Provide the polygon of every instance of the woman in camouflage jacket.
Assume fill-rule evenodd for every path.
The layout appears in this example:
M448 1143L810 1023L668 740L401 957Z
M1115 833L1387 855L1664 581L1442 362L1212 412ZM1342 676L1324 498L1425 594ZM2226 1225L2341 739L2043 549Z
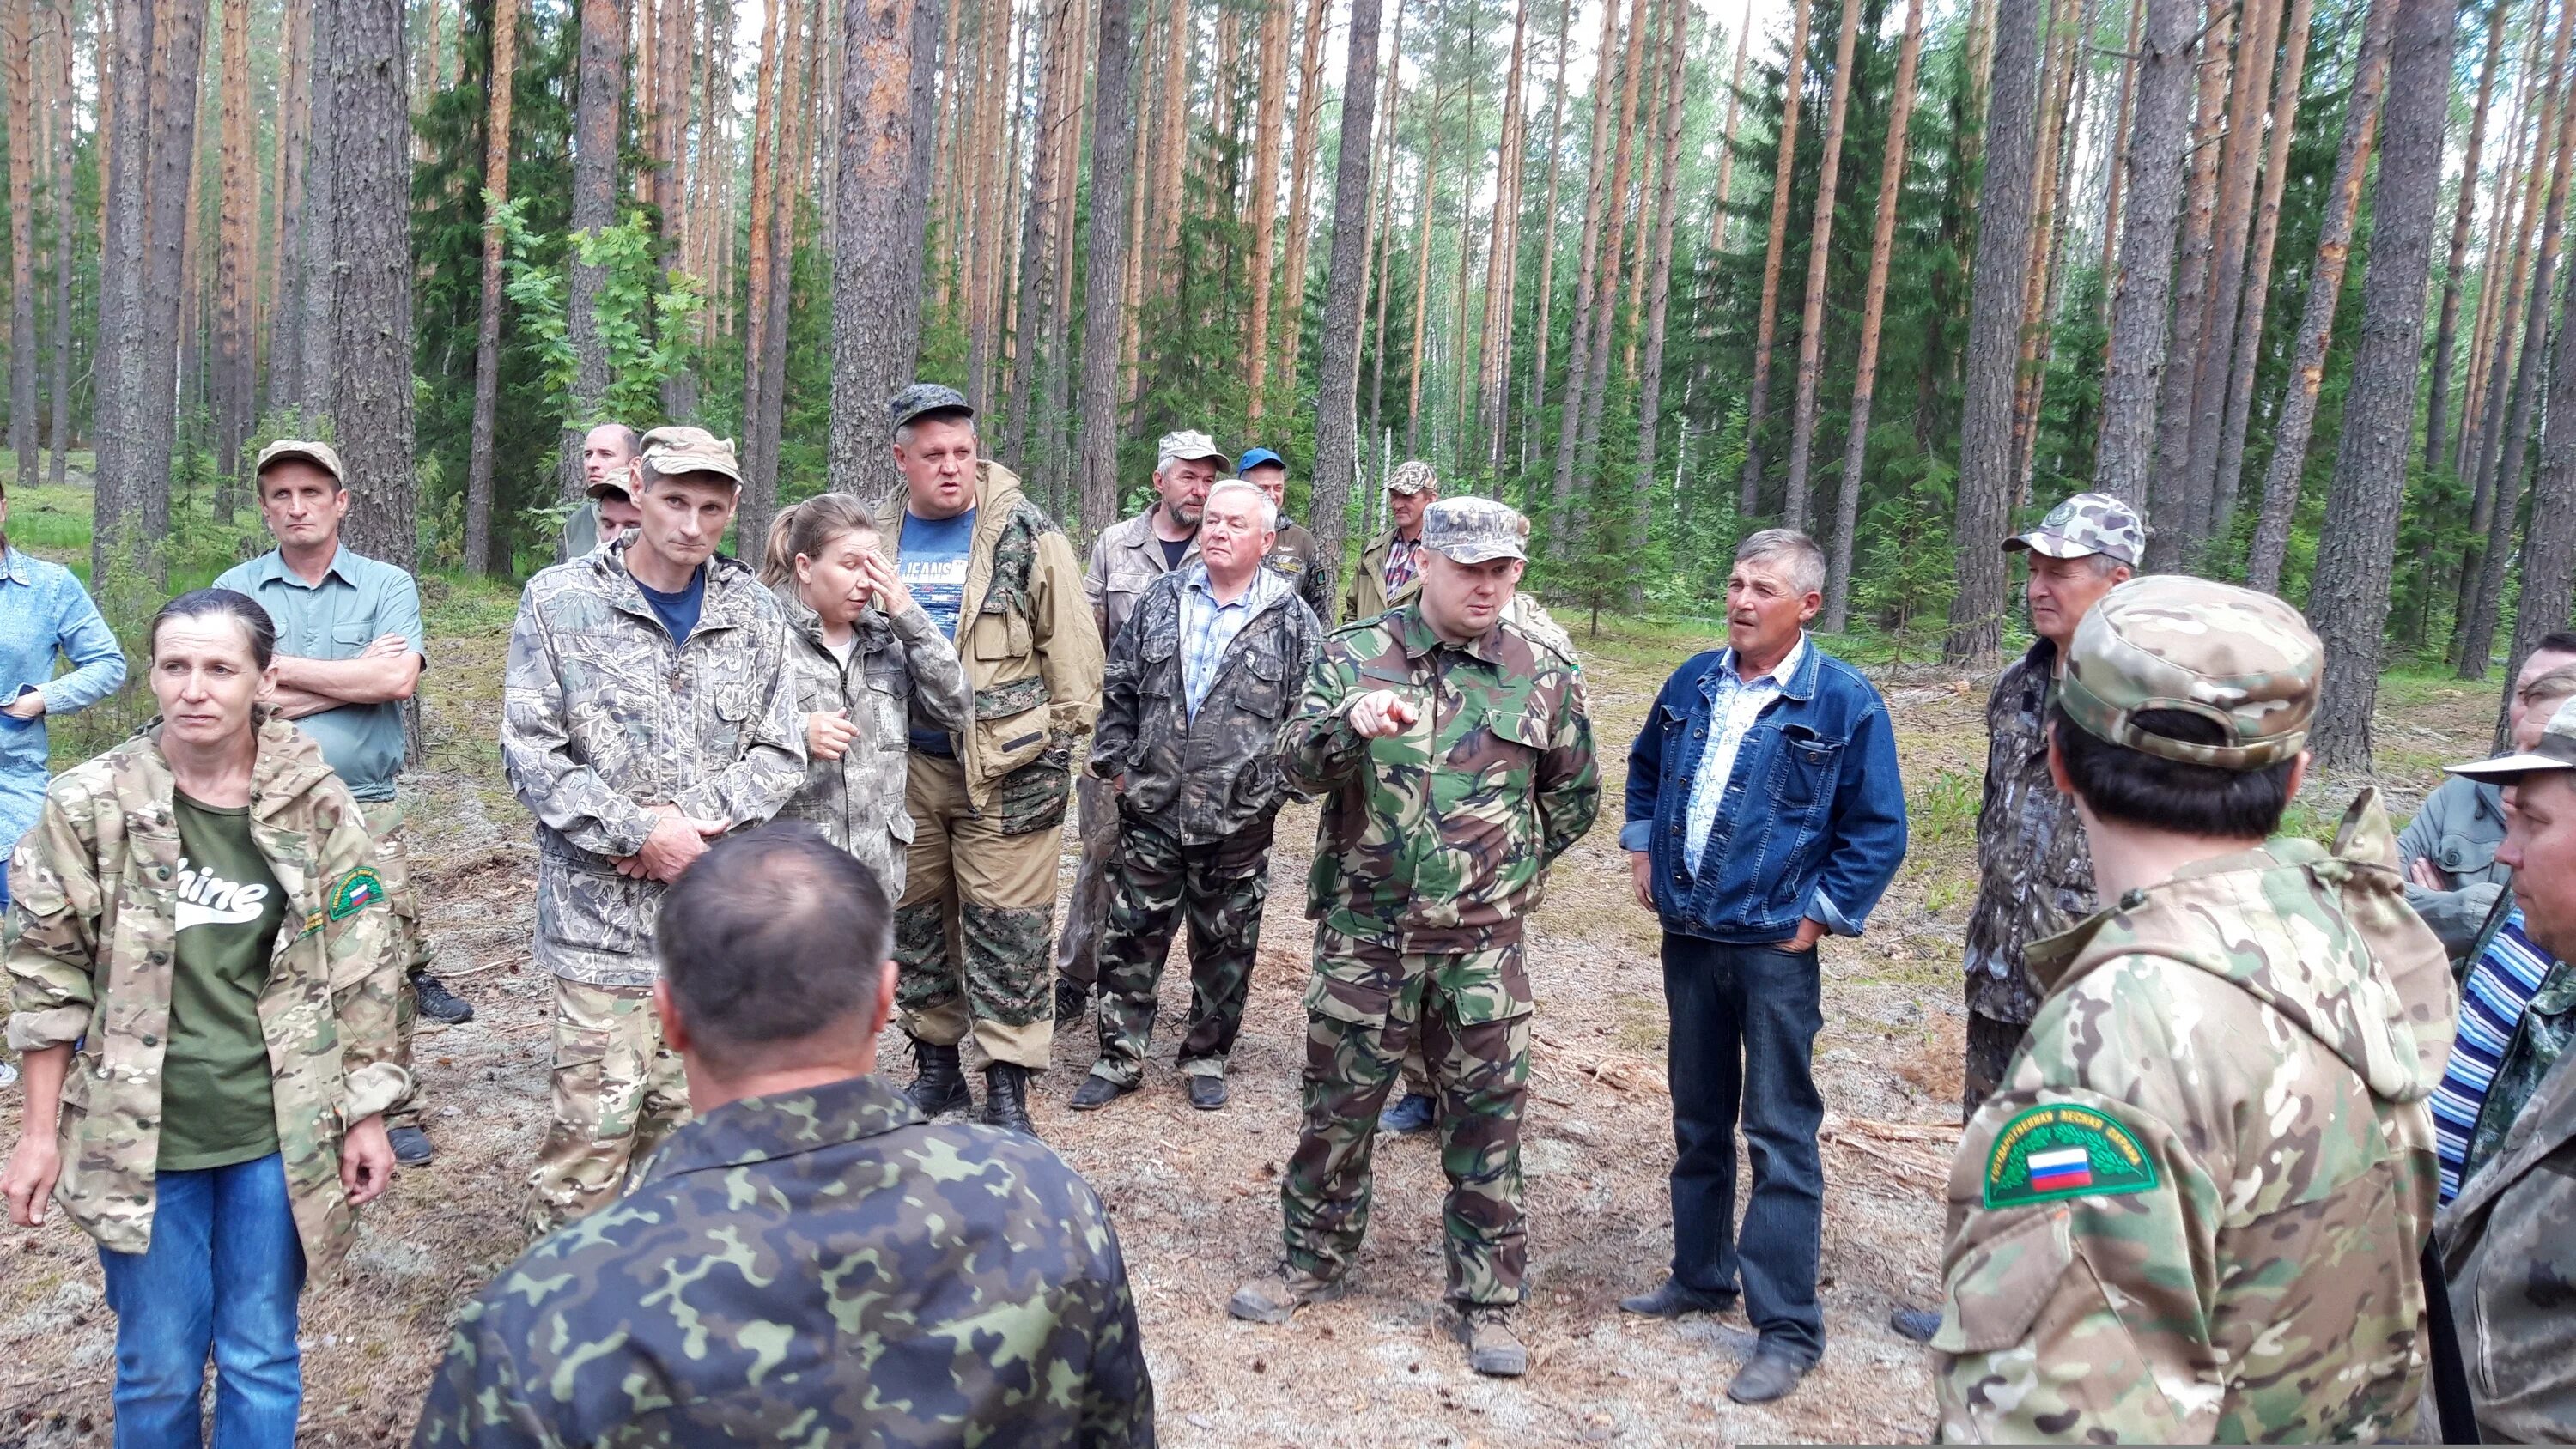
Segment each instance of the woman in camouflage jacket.
M778 814L811 822L875 873L893 900L904 888L905 850L915 831L905 800L911 703L917 693L925 717L951 732L971 728L971 696L957 651L914 600L880 550L877 526L856 499L828 492L779 512L771 526L762 575L787 614L798 726L810 751L806 780Z
M384 1191L394 1162L381 1115L408 1083L394 1028L399 975L390 910L361 810L311 740L259 702L272 689L273 626L254 601L231 591L203 590L175 598L152 622L150 679L163 719L51 782L39 821L12 858L8 1041L25 1055L27 1092L21 1135L1 1183L16 1223L38 1226L49 1195L99 1245L109 1306L118 1314L116 1406L120 1444L197 1444L200 1389L210 1351L217 1361L216 1443L289 1443L300 1404L295 1308L307 1267L334 1269L355 1237L352 1209Z

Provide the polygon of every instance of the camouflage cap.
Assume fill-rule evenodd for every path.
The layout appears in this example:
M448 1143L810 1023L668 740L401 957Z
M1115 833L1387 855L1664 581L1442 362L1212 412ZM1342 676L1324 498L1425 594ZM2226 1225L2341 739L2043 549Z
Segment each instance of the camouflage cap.
M2086 492L2067 498L2050 510L2036 526L2024 533L2005 540L2001 546L2006 552L2028 550L2052 558L2069 559L2099 554L2135 567L2141 562L2146 529L2132 507L2106 493Z
M2525 775L2547 771L2576 769L2576 698L2561 703L2551 715L2542 734L2531 749L2495 758L2448 767L2448 773L2507 785Z
M1423 546L1461 564L1477 564L1501 558L1525 559L1526 522L1518 512L1495 500L1469 496L1433 502L1424 514L1421 537Z
M2292 758L2303 749L2324 663L2322 643L2297 611L2274 595L2174 574L2132 579L2110 590L2083 619L2069 648L2059 700L2069 720L2100 739L2161 758L2233 771L2258 770ZM2153 733L2136 726L2136 714L2169 709L2206 718L2220 727L2224 744L2202 744Z
M674 425L653 429L642 436L640 454L646 467L657 477L672 478L692 474L713 474L738 487L744 482L731 439L719 439L703 428Z
M1430 464L1421 460L1408 460L1395 468L1389 475L1384 486L1387 491L1409 495L1437 490L1436 474Z
M1220 472L1231 471L1231 457L1218 448L1208 433L1192 430L1179 430L1163 434L1158 443L1156 471L1161 471L1175 461L1207 460L1217 463Z
M346 482L345 470L338 454L331 444L322 441L281 438L270 443L260 451L255 460L254 477L264 474L272 464L282 461L304 461L322 469L345 488Z
M953 414L972 419L977 412L963 394L951 387L935 383L915 382L898 392L889 402L889 433L922 417L934 414Z

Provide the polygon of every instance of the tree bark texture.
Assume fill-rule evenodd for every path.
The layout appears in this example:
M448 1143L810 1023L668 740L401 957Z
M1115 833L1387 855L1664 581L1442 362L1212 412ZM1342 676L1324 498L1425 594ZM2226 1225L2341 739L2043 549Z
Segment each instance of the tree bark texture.
M1640 83L1652 50L1646 0L1634 0L1628 20L1624 70L1608 215L1609 230L1601 258L1604 275L1598 290L1578 449L1585 476L1598 478L1598 445L1606 404L1610 345L1614 336L1618 263L1623 254L1627 198L1634 156L1635 120ZM1641 211L1640 228L1646 220Z
M416 563L413 393L412 389L411 126L402 0L337 0L333 38L334 104L328 120L334 131L340 214L333 241L343 275L333 305L334 356L332 420L352 499L345 535L354 550L409 571Z
M1316 459L1312 484L1311 526L1328 580L1342 578L1348 503L1354 490L1358 461L1356 410L1360 315L1366 292L1367 249L1380 19L1380 0L1352 0L1337 162L1316 412Z
M1274 277L1278 248L1278 188L1281 136L1285 122L1290 0L1262 0L1260 10L1251 202L1250 304L1245 346L1247 373L1247 422L1257 426L1263 417L1269 376ZM1095 163L1093 174L1095 189L1101 176ZM1110 482L1114 508L1114 477Z
M2489 0L2489 15L2478 86L2465 148L2436 328L2424 458L2429 469L2445 456L2450 375L2453 367L2458 316L2473 225L2484 138L2497 75L2506 51L2506 24L2512 7L2508 0Z
M1777 317L1778 292L1794 174L1797 135L1803 98L1805 55L1812 6L1805 0L1796 0L1774 171L1772 204L1747 404L1744 457L1739 482L1739 517L1748 520L1757 514L1762 468L1760 437L1766 418Z
M2135 98L2135 121L2128 133L2126 204L2104 375L2094 488L2139 507L2147 501L2148 475L2155 448L2159 391L2167 361L2168 313L2176 227L2182 201L2184 151L2188 143L2193 7L2188 0L2140 0L2145 13Z
M1117 521L1119 500L1118 439L1119 327L1113 323L1125 281L1128 207L1136 128L1131 33L1131 0L1101 0L1097 37L1096 109L1091 154L1091 190L1085 285L1078 433L1081 534L1087 540ZM1265 277L1258 269L1253 278L1258 289ZM1263 350L1255 347L1256 370Z
M9 445L16 458L15 478L27 481L38 476L38 361L33 198L35 156L33 22L34 0L0 0L0 45L7 67L11 277Z
M114 0L114 60L104 80L102 128L105 147L98 339L94 390L95 472L91 591L102 593L117 568L129 560L127 504L134 466L148 345L143 302L145 223L151 129L149 123L153 16L152 0Z
M1522 419L1521 470L1524 476L1524 506L1529 505L1530 476L1535 462L1538 431L1543 418L1553 315L1553 276L1558 230L1564 110L1573 0L1560 0L1549 129L1547 180L1536 236L1539 253L1539 282L1533 298L1533 356Z
M255 392L253 372L257 211L261 188L254 139L257 128L252 91L249 0L223 0L220 45L222 119L217 271L218 312L213 383L216 482L213 503L216 522L232 523L236 482L245 467L244 448L254 425Z
M2184 496L2193 548L2212 541L2218 490L2215 480L2237 347L2233 328L2240 316L2255 198L2262 119L2268 104L2274 57L2282 15L2279 0L2249 0L2237 63L2237 77L2228 112L2228 131L2221 166L2209 306L2196 365Z
M570 228L574 234L603 232L614 226L626 24L618 0L578 0L579 42ZM566 339L575 359L575 372L561 438L560 487L565 502L579 502L587 488L580 451L585 431L599 421L611 378L605 344L597 326L596 303L605 281L605 268L583 264L576 250L569 259L566 307ZM368 0L334 0L345 8Z
M56 22L46 66L51 79L53 126L52 171L49 193L54 222L54 269L51 314L51 362L48 395L51 407L48 482L59 488L67 482L67 456L73 445L71 413L72 357L72 278L76 268L74 228L75 154L77 143L73 0L59 0L50 8Z
M495 448L504 246L500 215L508 200L518 27L518 0L493 0L491 54L484 175L486 197L478 305L474 411L471 425L465 522L465 567L478 574L489 574L507 566L496 554L493 529Z
M1850 93L1853 56L1860 26L1861 0L1844 0L1840 15L1816 203L1811 220L1787 479L1784 496L1783 524L1803 532L1808 526L1810 482L1821 375L1825 290L1829 268L1839 167Z
M1659 167L1653 214L1651 265L1646 292L1644 366L1639 378L1637 465L1630 539L1635 546L1649 538L1652 518L1672 258L1678 200L1678 169L1684 115L1689 6L1670 0L1668 12ZM1852 29L1851 14L1857 0L1846 0L1846 29Z
M885 429L886 403L912 379L919 351L919 305L926 206L911 184L916 152L924 138L915 130L915 68L932 66L934 58L916 54L916 10L938 0L841 0L841 60L836 207L832 238L832 386L828 462L830 487L877 505L897 487ZM1110 218L1123 223L1123 203Z
M1560 405L1552 496L1557 522L1550 551L1562 563L1569 555L1578 516L1574 495L1576 446L1590 356L1591 314L1597 303L1603 265L1601 242L1605 211L1610 203L1607 175L1598 164L1609 138L1612 86L1610 71L1618 45L1618 7L1614 0L1603 0L1603 18L1593 80L1593 121L1587 157L1588 184L1584 227L1580 238L1577 279L1569 337L1568 366L1563 399Z
M2203 37L2195 124L2192 139L2166 365L2159 379L2154 470L2150 481L2145 569L2151 572L2175 572L2198 546L2188 479L2197 366L2212 293L2218 179L2229 78L2228 52L2235 18L2233 10L2222 8Z
M2239 498L2271 273L2313 15L2313 0L2292 0L2279 79L2274 91L2274 108L2252 243L2242 293L2220 450L2216 467L2211 537L2222 545L2232 538L2233 517Z

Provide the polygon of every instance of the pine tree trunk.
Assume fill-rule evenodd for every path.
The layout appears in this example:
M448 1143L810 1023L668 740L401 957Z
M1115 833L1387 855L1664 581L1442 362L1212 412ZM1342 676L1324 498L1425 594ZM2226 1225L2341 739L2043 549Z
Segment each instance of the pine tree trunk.
M264 326L268 341L264 398L268 407L292 406L303 398L301 355L304 276L305 172L310 145L314 39L312 33L313 5L306 0L284 0L285 54L271 167L275 182L277 225L274 231L274 281Z
M1429 116L1423 157L1415 251L1416 273L1412 291L1413 317L1408 369L1408 399L1404 450L1408 458L1420 457L1419 426L1425 335L1429 311L1430 243L1437 196L1438 165L1445 109L1446 92L1435 85ZM1437 77L1446 71L1445 6L1435 8L1433 21L1437 38L1432 73Z
M2313 0L2292 0L2283 52L2249 262L2243 284L2220 451L2216 467L2211 538L2223 547L2232 539L2234 514L2240 494L2246 446L2280 215L2312 24Z
M2266 473L2261 515L2248 553L2247 584L2262 591L2277 591L2306 464L2335 313L2349 257L2363 180L2367 172L2384 94L2391 81L2393 40L2400 0L2370 0L2335 168L2324 201L2324 215L2289 379L2275 425L2273 451Z
M1005 117L1016 95L1016 70L1011 53L1014 15L1011 0L988 0L982 24L983 63L987 78L985 109L976 156L978 171L970 247L973 259L968 295L969 320L966 395L979 412L987 407L992 367L998 352L1000 311L1001 255L1007 232L1015 156L1004 155Z
M1188 119L1191 109L1189 70L1195 35L1189 0L1169 0L1164 41L1163 111L1156 155L1160 173L1153 210L1158 227L1152 266L1157 297L1173 296L1182 278L1177 256L1181 225L1187 202L1185 183L1189 145Z
M800 200L821 195L811 179L812 135L823 100L818 82L828 10L825 0L815 0L810 11L801 2L790 6L781 63L780 130L774 144L769 277L761 354L763 413L753 421L754 446L735 528L739 539L764 540L777 503L793 272L801 215ZM918 266L919 238L915 234L912 256ZM899 103L910 114L908 93Z
M101 81L102 213L99 297L93 411L95 486L90 588L102 592L116 570L131 559L127 501L135 468L129 457L139 450L138 415L144 389L148 338L143 300L146 243L145 198L149 184L152 33L150 0L114 0L113 59Z
M2479 430L2483 385L2501 290L2495 283L2499 259L2520 230L2515 204L2518 177L2525 150L2524 134L2540 66L2539 57L2548 26L2544 20L2525 26L2529 34L2504 135L2504 152L2489 189L2488 212L2492 219L2481 246L2479 304L2469 346L2469 374L2463 389L2461 418L2453 436L2452 467L2455 475L2466 479L2473 473L2472 448Z
M1803 97L1805 54L1812 8L1811 0L1796 0L1774 172L1772 204L1747 405L1743 463L1739 483L1739 518L1750 521L1757 513L1762 472L1761 433L1766 422L1773 347L1776 333L1779 285L1795 165L1796 142Z
M2132 0L2113 127L2105 161L2103 223L2100 232L2101 249L2100 272L2103 282L2099 316L2107 336L2112 321L2118 254L2122 233L2123 184L2128 170L2127 160L2133 134L2133 121L2146 0Z
M1082 536L1089 539L1118 520L1118 425L1120 329L1114 320L1125 281L1130 186L1136 126L1130 33L1132 0L1102 0L1097 31L1095 116L1091 158L1091 187L1078 433L1080 453L1079 494ZM1265 275L1257 268L1253 277L1257 288ZM1278 41L1284 59L1285 36Z
M1635 504L1630 526L1630 546L1639 548L1650 536L1657 471L1658 435L1675 224L1685 96L1689 7L1678 0L1668 0L1659 166L1652 225L1652 261L1646 294L1644 365L1639 384ZM1846 0L1845 34L1855 30L1856 0ZM1848 64L1850 43L1847 39L1840 50L1844 63L1837 73ZM1829 148L1839 139L1838 117Z
M1593 74L1593 121L1586 163L1588 177L1585 223L1580 241L1576 291L1570 329L1567 376L1559 414L1553 493L1556 527L1551 537L1551 552L1559 562L1569 559L1580 520L1574 496L1575 457L1589 367L1593 312L1599 300L1603 225L1610 200L1608 178L1598 163L1610 136L1611 70L1619 46L1616 0L1604 0L1602 28Z
M2406 463L2413 450L2413 425L2420 373L2434 212L2442 175L2444 129L2449 107L2455 0L2409 0L2399 12L2393 43L2360 333L2344 409L2341 439L2306 612L2326 646L2325 671L2309 745L2320 768L2368 771L2371 766L2373 713Z
M496 547L493 526L495 448L504 249L500 212L508 201L518 22L517 0L493 0L490 81L483 185L486 193L478 308L474 411L471 425L465 524L465 567L478 574L491 574L507 568Z
M1370 376L1369 438L1379 438L1383 424L1387 332L1393 268L1395 156L1400 116L1400 93L1404 0L1398 0L1384 102L1384 131L1373 150L1372 190L1375 197L1369 228L1373 263L1363 268L1363 298L1373 277L1375 290L1373 337L1369 350ZM1365 490L1369 498L1364 507L1373 506L1374 490Z
M38 476L37 379L38 348L34 254L34 115L33 0L0 0L0 48L5 48L7 72L11 267L10 398L9 444L16 460L15 478L28 481Z
M765 0L760 66L756 69L746 259L742 402L743 463L747 471L755 474L764 419L773 404L764 396L766 340L776 204L777 140L783 132L784 94L783 47L796 25L794 0Z
M203 10L183 5L157 15L151 25L152 49L151 104L138 114L150 118L151 162L143 326L148 352L142 396L133 415L133 451L125 455L130 470L125 479L127 521L137 530L129 541L139 548L169 537L171 468L177 427L177 348L169 344L192 319L183 282L185 232L198 153L199 90L203 68L204 20ZM156 574L166 576L166 555L156 566Z
M406 82L403 0L337 0L331 45L335 75L332 111L339 217L333 242L343 274L334 305L334 398L331 415L352 501L345 532L352 549L408 571L416 564L413 392L412 388L411 121Z
M2123 221L2106 365L2101 386L2101 422L2093 487L2136 506L2144 502L2154 444L2159 385L2167 362L2167 316L2176 223L2181 208L2184 152L2188 143L2193 7L2189 0L2139 0L2145 14L2134 101L2136 123L2127 131L2127 210Z
M2241 309L2257 179L2261 119L2268 105L2274 53L2282 17L2279 0L2248 0L2221 168L2210 303L2198 354L2184 499L2192 539L2224 543L2213 531L2219 489L2216 479L2228 398L2237 385L2231 369L2238 350L2234 327Z
M617 0L578 0L579 48L570 228L575 234L604 232L615 224L617 157L624 71L625 22ZM569 503L582 499L586 485L580 450L585 430L600 421L610 379L604 340L597 329L596 302L605 281L605 268L582 263L577 252L569 259L565 335L576 362L567 417L562 430L559 473L561 497ZM383 0L336 0L344 6Z
M1906 165L1908 133L1923 34L1923 0L1908 0L1906 26L1898 57L1879 188L1869 276L1865 285L1862 321L1844 460L1837 493L1836 524L1830 558L1823 633L1840 634L1847 628L1859 497L1866 454L1895 225Z
M2497 73L2504 58L2509 0L2489 0L2489 20L2478 87L2465 148L2436 328L2424 458L2427 469L2436 466L2445 453L2450 376L2453 366L2457 324L2469 244L2474 223L2475 201L2483 144ZM2535 5L2535 14L2546 13Z
M2160 378L2154 472L2150 481L2145 569L2150 572L2176 572L2197 550L2202 540L2195 526L2188 479L2197 370L2213 287L2217 184L2230 69L2228 54L2235 14L2223 8L2204 35L2186 196L2166 364Z
M1816 203L1811 222L1788 470L1782 521L1787 528L1806 531L1810 504L1809 470L1813 456L1822 356L1824 302L1854 51L1860 27L1861 0L1844 0L1839 25Z
M2576 328L2562 325L2557 332L2540 458L2528 529L2520 552L2517 617L2504 674L2513 679L2545 634L2567 627L2576 599L2576 427L2566 423L2576 416ZM2506 721L2510 698L2500 704L2492 747L2499 752L2507 747Z
M261 188L254 139L257 127L250 63L250 0L223 0L221 24L222 145L218 269L219 318L214 379L216 454L215 520L227 526L233 521L235 482L245 467L244 448L254 425L253 365L257 211Z
M1996 656L2006 604L2003 556L1997 546L2005 532L2013 480L2011 411L2031 225L2037 136L2041 0L2002 0L1997 12L1991 94L1985 130L1985 171L1978 199L1979 226L1973 270L1956 510L1953 523L1956 586L1943 653L1951 665L1983 670Z
M1609 356L1617 314L1615 293L1619 260L1623 254L1627 197L1632 166L1636 107L1642 73L1650 61L1653 48L1645 0L1634 0L1629 19L1616 149L1610 193L1609 232L1601 258L1606 275L1594 317L1578 449L1581 469L1586 478L1600 478L1598 446L1607 401Z
M1278 246L1278 185L1281 136L1286 114L1286 80L1290 0L1260 0L1260 15L1251 202L1250 307L1246 337L1247 425L1257 427L1263 417L1270 362L1274 275Z
M1542 423L1553 321L1554 272L1559 217L1564 108L1573 0L1559 0L1560 18L1556 40L1556 61L1550 112L1547 180L1537 239L1540 261L1538 284L1533 301L1533 360L1523 413L1521 459L1525 510L1531 507L1535 483L1531 480L1539 427Z
M1044 483L1037 473L1052 462L1051 442L1038 412L1040 374L1043 369L1056 281L1050 268L1057 254L1052 239L1061 224L1056 211L1059 188L1056 172L1062 149L1057 135L1065 109L1059 97L1070 82L1065 55L1071 0L1055 0L1048 10L1032 116L1038 123L1029 141L1034 166L1022 223L1014 336L1015 354L1010 383L1010 441L1005 461L1034 486Z
M176 373L179 414L184 419L190 411L206 402L204 355L211 312L202 275L205 147L201 139L193 143L188 162L184 220L179 249L178 291L180 300L179 362ZM197 137L213 134L220 146L221 117L215 96L206 92L202 81Z
M2038 410L2042 400L2041 340L2046 326L2060 204L2059 193L2066 157L2060 133L2074 129L2067 116L2073 76L2082 64L2079 42L2079 0L2057 0L2043 54L2031 237L2032 253L2025 273L2024 310L2018 337L2013 420L2014 498L2018 500L2027 484L2035 451Z
M1516 255L1522 161L1521 112L1526 44L1527 0L1516 0L1512 41L1497 150L1497 175L1487 243L1488 277L1480 326L1481 339L1477 373L1477 421L1484 443L1478 458L1488 478L1500 474L1507 439L1503 413L1507 403L1508 359L1514 317L1512 263Z
M1305 15L1299 71L1300 80L1293 138L1288 234L1280 283L1284 294L1280 304L1287 313L1276 344L1279 394L1294 409L1304 321L1312 219L1310 211L1321 139L1323 42L1329 28L1330 9L1325 0L1309 0Z
M51 363L49 385L51 447L48 480L56 488L67 482L67 456L73 445L71 406L72 284L79 249L74 234L75 155L77 143L73 0L59 0L52 8L57 23L47 66L53 98L52 176L49 191L54 223L52 256L54 268L51 316Z
M919 137L913 103L916 68L935 65L936 58L916 54L916 8L939 0L840 0L842 73L839 77L837 212L832 231L832 384L829 459L829 487L876 505L897 486L883 425L887 400L912 380L920 345L919 301L927 220L926 198L917 198L910 180ZM1123 235L1124 201L1109 213L1110 229ZM1108 8L1119 11L1122 68L1125 0L1112 0Z
M1751 0L1747 0L1734 40L1734 55L1728 87L1726 117L1721 134L1718 157L1718 176L1713 196L1712 213L1707 248L1711 256L1722 255L1725 245L1741 96L1746 65L1749 58L1753 9Z
M1312 485L1311 527L1327 579L1341 579L1349 502L1356 480L1359 443L1356 431L1359 324L1366 291L1368 228L1380 22L1380 0L1352 0L1336 178L1316 410L1316 459Z
M1613 331L1623 339L1619 376L1632 388L1636 381L1652 227L1651 200L1658 192L1656 162L1660 159L1653 128L1662 109L1665 60L1661 43L1650 43L1641 62L1648 78L1643 107L1635 128L1640 137L1636 164L1634 246L1628 253L1628 271ZM1673 0L1663 0L1645 25L1650 42L1655 41L1663 11Z

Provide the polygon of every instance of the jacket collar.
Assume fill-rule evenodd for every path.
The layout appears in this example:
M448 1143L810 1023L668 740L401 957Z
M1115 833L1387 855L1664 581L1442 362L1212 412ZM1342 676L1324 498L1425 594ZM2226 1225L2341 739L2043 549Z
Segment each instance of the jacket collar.
M702 566L705 576L699 628L740 627L751 621L757 612L756 596L766 593L749 566L728 555L714 553ZM627 552L642 541L639 530L627 530L586 557L596 582L616 608L652 623L658 631L660 621L645 599L626 562Z
M1408 659L1418 660L1445 645L1421 612L1418 592L1388 616L1387 624ZM1483 636L1463 646L1450 646L1488 663L1500 665L1504 662L1502 648L1504 630L1498 615L1496 625Z
M1147 560L1157 571L1164 571L1162 541L1153 531L1152 518L1158 503L1103 534L1108 547L1123 550ZM1199 557L1197 541L1194 534L1178 568L1185 568Z
M691 1171L746 1166L856 1142L927 1121L909 1099L876 1075L865 1075L775 1096L744 1098L704 1113L675 1133L644 1175L649 1182Z
M818 612L805 602L792 579L783 579L770 590L778 602L792 631L824 652L829 653ZM860 643L859 654L866 655L892 634L890 623L875 602L871 601L853 622L853 629Z
M1802 703L1813 700L1821 670L1821 655L1809 635L1802 631L1799 642L1793 649L1791 659L1794 665L1787 680L1781 685L1781 695ZM1703 697L1711 699L1715 698L1720 669L1733 670L1734 652L1731 646L1719 651L1718 657L1702 675L1698 683Z
M281 550L273 548L252 561L249 567L256 583L281 582L297 588L317 589L336 575L343 583L355 584L353 561L360 557L352 552L344 542L335 544L335 551L321 581L310 583L284 563Z
M0 546L0 579L31 587L34 582L28 556L13 546Z
M255 729L256 749L250 785L252 819L275 824L332 772L316 743L290 722L272 712L264 712ZM149 798L165 806L175 795L175 779L160 746L163 723L156 717L119 749L127 755L118 773L129 769L139 773Z

